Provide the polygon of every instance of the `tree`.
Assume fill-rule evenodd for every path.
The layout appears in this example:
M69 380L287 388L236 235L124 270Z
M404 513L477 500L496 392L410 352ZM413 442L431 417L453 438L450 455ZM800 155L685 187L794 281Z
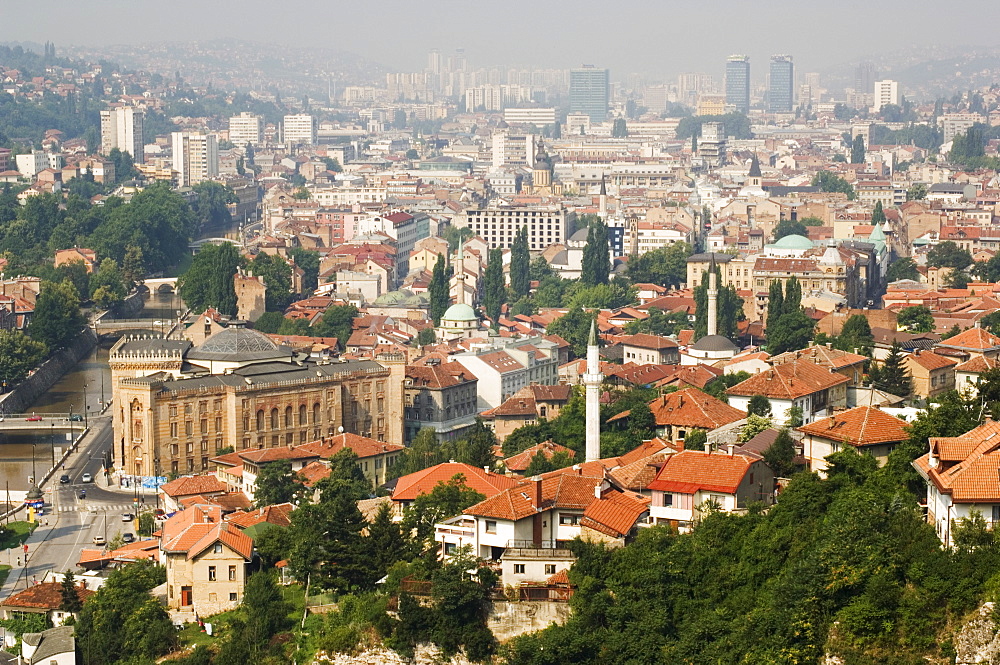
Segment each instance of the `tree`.
M766 418L770 418L772 414L772 408L769 399L763 395L753 395L749 401L748 406L748 413L754 414Z
M793 460L796 454L794 442L787 428L782 428L773 442L763 453L764 461L777 478L789 478L795 470Z
M353 321L359 311L354 305L335 305L330 307L325 311L320 320L313 325L315 336L335 337L339 340L339 344L344 348L353 331Z
M866 154L864 138L860 134L854 138L852 143L851 156L851 164L861 164L865 163L865 152Z
M498 576L492 569L481 564L478 559L467 554L460 554L451 559L432 575L432 598L435 616L435 621L430 636L432 641L440 647L445 658L449 658L463 647L469 660L476 662L484 661L495 651L497 643L487 624L491 603L491 593Z
M254 498L255 506L260 507L293 502L302 494L304 487L297 479L296 475L293 471L291 462L287 460L280 460L263 464L257 477Z
M122 264L122 273L125 280L128 285L140 284L144 281L146 273L143 255L141 247L133 245L126 246L125 253Z
M441 481L429 492L418 496L404 514L403 528L406 533L415 532L417 541L422 542L433 537L435 523L462 513L468 507L485 500L485 496L466 485L466 477L462 474L456 474L446 482Z
M928 265L935 267L949 267L961 271L973 263L971 254L951 241L945 241L935 246L928 252L927 257Z
M0 379L4 386L10 387L24 379L32 369L38 366L45 356L46 352L46 347L44 343L32 339L19 330L5 330L0 330Z
M915 261L911 258L907 257L903 257L891 263L887 271L886 276L887 283L905 279L908 280L919 281L920 277Z
M127 294L126 283L114 259L107 258L102 261L98 270L94 273L89 281L90 296L101 309L108 309L122 302Z
M675 335L681 330L687 328L689 324L686 313L682 311L666 313L655 307L649 307L647 318L630 322L625 325L625 333L630 334L646 333L661 336L668 336Z
M783 314L791 314L801 311L801 299L802 289L801 284L797 278L793 276L785 283L784 299L782 306Z
M318 252L300 247L293 247L288 252L289 257L293 260L295 265L302 269L304 273L302 280L302 284L303 294L312 292L318 285L318 277L320 262L320 256Z
M574 307L562 316L548 324L546 333L552 335L558 335L571 344L573 353L577 358L586 356L590 327L596 317L596 313L585 312L581 307Z
M783 219L775 226L774 233L774 241L776 242L786 236L793 235L808 236L808 231L806 226L801 222L788 219Z
M922 200L926 198L927 192L927 186L922 183L915 183L909 187L906 194L907 201L916 200Z
M873 209L871 220L871 225L879 225L884 224L886 220L881 201L877 201Z
M901 347L898 342L894 342L887 357L880 368L875 371L872 377L873 387L878 390L902 397L908 397L912 391L912 379L909 371L905 366Z
M779 319L775 329L769 330L767 340L768 352L772 355L805 348L811 338L816 322L800 310L791 313L783 314Z
M782 282L778 280L772 280L769 287L769 295L767 308L766 331L777 330L778 325L778 321L784 312L784 295Z
M191 311L200 313L211 307L228 316L236 316L236 298L234 278L238 269L244 262L237 248L228 242L218 245L206 244L195 256L189 268L178 280L178 288L179 294Z
M897 320L897 325L904 327L913 332L925 333L934 331L935 324L932 312L925 306L919 305L902 308L898 313Z
M58 283L43 281L36 301L33 315L27 331L31 338L45 345L48 350L53 351L63 346L78 335L86 321L80 310L79 298L73 285L68 280Z
M744 443L752 439L762 432L770 428L772 423L770 418L750 413L747 418L747 422L742 429L738 437L739 443Z
M851 315L844 324L840 334L834 342L834 347L840 350L871 356L874 346L874 338L867 317L863 315Z
M428 327L420 330L417 335L417 345L421 347L427 345L432 344L436 342L436 336L434 328Z
M608 240L608 228L598 216L584 215L580 222L588 224L588 234L587 243L584 248L582 261L581 280L583 284L592 286L600 284L607 284L609 280L610 264L610 250Z
M510 284L514 299L528 295L530 288L530 259L527 226L522 226L517 232L511 247L510 278Z
M612 138L628 138L628 133L627 124L625 118L616 118L613 123L612 132L611 134Z
M368 560L373 568L375 577L381 579L396 562L404 560L408 557L410 550L399 523L394 522L390 503L386 502L381 505L373 520L368 526L364 542L368 552Z
M233 224L229 206L238 202L233 190L229 187L221 183L209 180L205 180L192 187L195 197L191 205L200 228L220 227L227 228Z
M292 291L291 266L280 256L259 252L247 266L248 272L261 278L266 286L265 303L266 309L270 311L283 310L288 303Z
M467 227L446 226L440 235L448 242L448 247L449 253L456 252L460 243L473 237L474 233L472 229Z
M441 318L449 307L450 301L450 282L443 255L439 255L437 260L433 269L431 281L429 286L430 306L430 312L431 318L435 327L439 326Z
M108 154L108 159L113 163L116 182L122 182L134 178L136 174L133 157L130 153L121 150L117 148L112 148Z
M73 283L81 302L90 298L90 274L82 260L62 264L56 270L58 277L58 281L68 280Z
M64 574L60 591L62 600L59 608L61 611L76 614L82 609L83 603L80 597L80 589L77 585L73 573L68 570Z
M487 267L484 276L484 306L487 316L492 323L494 329L498 329L498 323L502 308L506 300L506 289L502 259L502 251L499 247L489 250Z
M629 258L627 273L629 279L634 283L651 283L671 288L677 288L687 280L687 259L692 253L692 247L687 242L678 242L650 251Z
M689 432L688 433L684 440L684 450L704 450L704 447L707 442L707 432L700 429L696 429Z
M843 178L829 171L822 170L817 173L812 180L811 185L819 187L822 192L830 192L843 193L847 195L848 200L855 200L855 189Z
M457 461L479 468L491 467L495 461L494 449L498 442L493 430L484 423L481 418L477 417L474 424L465 438L458 443L457 450Z

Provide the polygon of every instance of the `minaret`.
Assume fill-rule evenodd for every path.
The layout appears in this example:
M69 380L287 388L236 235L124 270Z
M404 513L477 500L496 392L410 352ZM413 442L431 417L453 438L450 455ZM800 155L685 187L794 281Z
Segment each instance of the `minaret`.
M456 304L463 304L465 295L464 288L465 273L464 272L464 240L460 240L457 253L456 268L456 274L455 274L457 290L456 299Z
M596 322L592 322L587 350L587 365L583 380L585 386L586 430L585 461L589 462L600 459L600 391L604 376L600 373L599 362L599 352L596 337Z
M717 334L718 287L717 282L716 265L713 252L711 259L709 270L709 280L707 292L707 335L712 336Z
M599 215L604 223L607 223L607 194L605 178L602 175L599 200Z

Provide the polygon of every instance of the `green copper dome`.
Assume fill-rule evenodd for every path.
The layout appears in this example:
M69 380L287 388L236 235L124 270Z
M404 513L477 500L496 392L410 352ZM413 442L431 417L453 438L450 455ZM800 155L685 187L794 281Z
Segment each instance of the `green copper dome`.
M442 316L442 320L455 321L478 321L478 317L472 307L464 303L450 306Z
M814 246L813 242L804 236L794 234L785 236L773 244L772 246L776 248L796 250L805 250L813 248Z

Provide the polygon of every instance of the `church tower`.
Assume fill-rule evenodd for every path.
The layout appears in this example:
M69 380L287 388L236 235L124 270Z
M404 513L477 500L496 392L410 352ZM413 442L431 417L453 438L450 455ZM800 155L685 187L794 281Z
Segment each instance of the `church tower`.
M596 338L596 322L594 321L591 326L590 335L587 350L587 365L583 380L585 386L586 430L585 461L589 462L600 459L600 391L604 376L600 373L599 360L599 350Z

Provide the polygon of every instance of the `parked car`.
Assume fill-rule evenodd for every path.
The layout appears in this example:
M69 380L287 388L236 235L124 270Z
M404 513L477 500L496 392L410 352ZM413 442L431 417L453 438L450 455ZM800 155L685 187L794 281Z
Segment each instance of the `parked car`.
M42 415L33 414L30 416L26 417L26 421L35 422L42 421Z
M82 414L71 414L69 418L70 421L75 422L81 422L85 419L84 418Z
M93 538L93 544L97 546L103 546L107 543L105 537L101 535L98 535Z
M131 513L124 513L122 516L122 521L125 522L129 522L133 521L134 517L135 516Z
M122 534L123 542L126 544L131 543L135 541L135 534L128 532Z
M62 474L59 479L60 484L66 484L70 483L70 479L69 475L65 474Z
M88 483L93 482L93 478L91 474L89 473L84 473L81 478L81 482L86 483Z

